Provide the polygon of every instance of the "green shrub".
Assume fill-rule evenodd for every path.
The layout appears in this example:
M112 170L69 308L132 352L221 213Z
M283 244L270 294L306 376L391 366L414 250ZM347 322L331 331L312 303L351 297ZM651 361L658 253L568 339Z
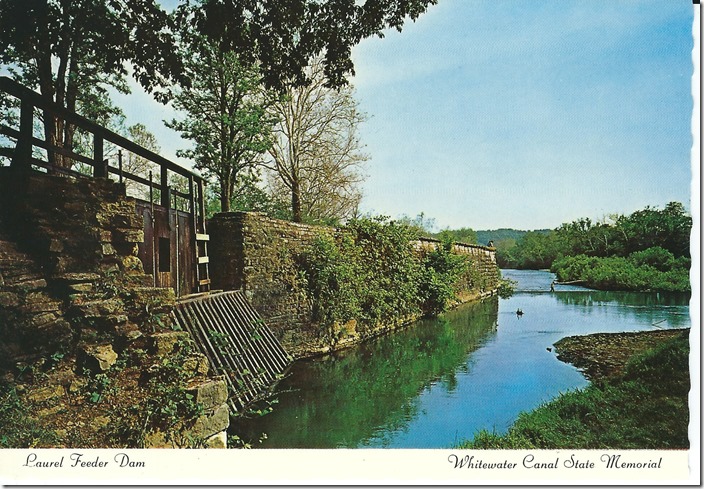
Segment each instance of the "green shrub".
M456 300L459 289L477 285L476 271L467 257L452 253L452 244L448 239L424 254L415 251L411 243L418 237L416 232L407 225L379 218L353 220L335 236L320 236L299 258L301 272L299 280L304 286L312 306L313 319L333 335L337 326L356 319L359 328L372 328L381 324L393 324L421 314L436 315L446 310Z
M558 279L562 281L571 281L578 280L585 281L586 285L592 288L603 290L623 290L642 291L646 290L677 291L685 292L691 290L689 278L689 260L685 257L675 259L671 253L664 249L655 247L644 251L631 254L628 258L620 257L609 257L601 258L582 255L561 258L553 263L551 270L556 273Z

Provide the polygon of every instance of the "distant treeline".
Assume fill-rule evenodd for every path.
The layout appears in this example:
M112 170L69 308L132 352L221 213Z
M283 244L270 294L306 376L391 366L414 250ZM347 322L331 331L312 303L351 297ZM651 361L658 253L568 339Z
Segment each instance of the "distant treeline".
M690 291L689 270L691 264L689 244L692 220L680 202L671 202L661 210L648 206L629 215L614 214L597 223L586 217L564 224L553 230L524 231L512 229L477 231L466 228L458 230L446 230L436 234L448 236L457 241L486 245L491 241L497 250L497 262L500 268L539 269L551 269L561 281L583 280L590 287L606 290L647 290Z

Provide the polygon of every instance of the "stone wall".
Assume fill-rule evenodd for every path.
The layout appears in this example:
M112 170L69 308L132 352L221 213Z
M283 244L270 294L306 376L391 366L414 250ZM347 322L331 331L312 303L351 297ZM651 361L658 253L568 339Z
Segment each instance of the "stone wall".
M179 332L172 331L170 313L175 301L173 290L152 288L152 277L145 274L136 247L144 238L142 217L136 214L134 200L125 196L125 186L105 179L75 179L35 172L17 173L9 168L0 168L0 320L3 338L0 371L3 381L20 391L26 405L45 415L41 418L42 426L54 433L58 446L71 446L77 443L109 444L111 439L106 433L117 420L124 423L127 415L137 419L148 416L138 406L161 401L154 397L153 366L162 364L165 357L180 356L179 374L198 393L199 385L209 383L207 360L187 344L192 340L167 340ZM221 446L229 420L222 412L225 400L216 405L208 406L200 420L185 420L176 428L181 436L164 435L164 440L151 437L150 445L177 446L181 443L198 443L194 437ZM111 405L102 402L101 389L108 385ZM100 426L90 425L96 419L102 420ZM45 391L54 393L50 396L36 395ZM99 378L103 387L94 383Z
M208 224L210 238L211 276L213 289L233 290L242 289L252 304L259 312L290 354L296 358L311 356L347 346L406 324L416 318L400 318L397 323L384 325L359 333L354 324L342 325L344 332L332 343L311 320L311 306L305 292L296 287L298 271L292 258L319 236L338 232L334 228L293 223L270 218L263 213L247 212L218 213ZM471 245L455 244L454 251L471 257L477 280L471 289L463 290L459 295L460 302L480 299L495 293L499 276L493 248ZM432 249L440 242L432 239L422 239L412 244L419 252Z
M309 301L303 293L290 285L296 280L297 271L290 258L323 233L335 233L333 228L300 224L269 218L264 213L250 212L218 213L208 224L208 231L210 235L211 285L214 290L243 290L249 300L281 342L288 353L298 357L327 348L318 337L318 330L310 319Z
M463 288L458 295L461 303L479 299L492 295L496 292L499 284L499 270L496 261L496 257L495 248L477 245L462 243L454 243L452 249L454 253L470 257L477 279L473 287L469 288ZM416 249L424 251L430 251L441 244L440 240L429 238L421 238L413 244Z

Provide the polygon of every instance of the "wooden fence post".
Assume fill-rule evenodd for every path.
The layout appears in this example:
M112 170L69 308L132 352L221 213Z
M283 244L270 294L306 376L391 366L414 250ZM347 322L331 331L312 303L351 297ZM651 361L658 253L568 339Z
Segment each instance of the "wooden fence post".
M107 178L108 175L107 160L104 160L103 151L103 137L96 134L94 134L94 153L93 157L94 161L93 176L101 178Z
M21 104L20 122L19 129L20 134L16 146L15 152L11 164L14 169L29 169L32 155L33 112L34 108L30 102L23 100Z

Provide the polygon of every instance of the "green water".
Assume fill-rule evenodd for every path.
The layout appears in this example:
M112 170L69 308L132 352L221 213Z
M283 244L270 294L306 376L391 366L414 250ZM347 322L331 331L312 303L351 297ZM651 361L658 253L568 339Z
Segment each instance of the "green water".
M673 294L600 292L576 287L558 286L554 293L549 292L552 275L543 271L506 271L503 275L519 281L519 290L511 299L490 298L480 303L465 305L436 319L420 321L407 329L323 358L297 362L279 387L278 402L271 414L238 425L236 429L252 439L265 432L268 438L259 446L277 448L381 447L386 448L444 448L470 437L481 428L504 432L521 411L532 409L563 391L584 386L587 382L575 368L558 360L551 348L554 342L565 336L598 332L634 331L689 326L688 297ZM525 313L521 316L514 314L519 308Z

